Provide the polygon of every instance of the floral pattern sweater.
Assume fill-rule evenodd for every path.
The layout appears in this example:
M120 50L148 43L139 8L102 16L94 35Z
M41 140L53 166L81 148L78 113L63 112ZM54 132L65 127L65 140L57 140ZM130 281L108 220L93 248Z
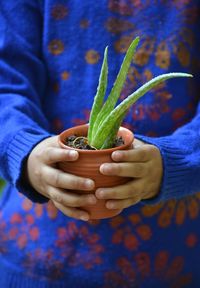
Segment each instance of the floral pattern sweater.
M83 0L1 0L0 11L0 125L0 174L7 182L0 200L0 288L17 288L32 287L36 288L77 287L83 288L98 287L105 288L118 287L145 288L200 287L200 228L200 126L199 90L200 52L200 5L198 0L177 0L173 1L155 0L103 0L99 1ZM105 46L109 45L109 83L113 83L129 44L135 36L140 36L141 40L121 95L121 100L146 81L162 73L183 71L194 74L194 79L177 79L166 82L147 94L132 107L123 125L130 128L140 140L156 145L160 149L163 159L164 174L160 194L154 199L145 201L126 209L118 216L108 219L83 222L66 217L55 208L53 204L24 182L22 168L29 153L38 142L71 126L88 122L88 117L96 89Z

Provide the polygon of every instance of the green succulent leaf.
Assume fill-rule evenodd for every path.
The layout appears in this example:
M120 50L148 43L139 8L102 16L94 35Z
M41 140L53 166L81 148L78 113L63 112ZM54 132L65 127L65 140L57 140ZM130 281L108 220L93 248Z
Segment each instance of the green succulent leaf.
M91 142L93 134L94 134L94 124L99 113L103 105L103 103L107 87L108 70L107 57L108 51L108 47L106 47L104 52L104 56L100 74L98 87L97 88L97 92L94 99L93 105L91 110L89 122L88 139L89 143Z
M172 78L179 77L194 77L190 74L184 73L170 73L161 75L154 78L142 86L130 95L125 99L116 107L115 107L120 95L131 63L133 59L134 54L139 41L139 36L132 41L132 42L127 51L120 69L115 82L109 95L105 103L103 103L107 87L108 68L107 57L108 48L106 46L104 53L104 57L101 69L98 86L90 116L89 123L88 140L90 145L98 149L104 149L112 147L118 131L121 124L128 111L133 104L150 90L164 81Z
M164 81L165 81L171 78L180 77L194 77L190 74L184 73L167 73L169 74L164 74L156 77L146 83L138 89L133 93L131 94L113 110L112 111L104 120L100 126L99 126L94 138L93 137L91 145L97 148L97 149L101 149L101 147L104 147L104 143L111 132L113 128L115 123L120 120L121 122L121 116L125 117L125 112L140 98L146 93L150 90Z
M132 61L137 46L139 42L139 37L136 37L132 42L127 51L120 69L115 82L111 91L107 99L97 117L94 125L94 129L96 132L98 128L104 120L111 112L115 106L120 96L124 83L126 79L129 68Z
M104 142L100 149L100 150L104 149L108 149L108 148L112 147L113 144L117 136L118 131L125 116L127 112L126 110L125 113L121 115L122 116L118 118L116 122L113 123L113 126L107 138Z

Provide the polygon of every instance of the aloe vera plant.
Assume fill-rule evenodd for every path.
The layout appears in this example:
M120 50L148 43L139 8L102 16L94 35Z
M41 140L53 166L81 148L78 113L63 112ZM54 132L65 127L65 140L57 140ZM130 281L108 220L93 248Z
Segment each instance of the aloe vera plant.
M134 92L125 98L117 107L116 104L119 98L131 63L137 46L139 42L139 37L136 37L132 42L128 49L115 82L105 102L104 101L106 91L107 87L108 75L108 66L107 59L108 47L105 48L104 56L100 74L99 78L99 82L90 115L89 123L88 136L88 143L97 149L104 149L111 148L115 139L120 126L130 107L140 98L151 89L163 82L171 78L180 77L192 77L192 74L182 73L169 73L160 75L147 82Z

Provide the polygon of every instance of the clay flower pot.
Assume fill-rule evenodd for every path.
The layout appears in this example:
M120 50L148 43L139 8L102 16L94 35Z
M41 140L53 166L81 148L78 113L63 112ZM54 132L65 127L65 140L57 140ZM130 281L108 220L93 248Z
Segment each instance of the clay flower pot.
M109 149L99 150L86 150L76 149L79 153L79 157L77 161L73 162L59 162L59 168L68 173L84 177L93 179L95 183L95 188L94 193L97 188L102 187L110 187L120 185L126 183L130 178L115 176L110 176L102 175L99 170L100 165L104 163L112 162L111 155L113 151L120 150L126 150L131 148L134 137L132 132L126 128L120 127L119 131L118 136L122 136L125 144L121 146ZM105 208L105 200L98 200L95 205L89 205L82 208L89 212L92 219L100 219L112 217L120 213L122 210L113 210ZM74 149L65 144L65 139L72 135L82 136L87 137L88 125L80 125L66 130L59 135L59 143L62 148L67 149ZM76 191L76 193L92 193L87 191Z

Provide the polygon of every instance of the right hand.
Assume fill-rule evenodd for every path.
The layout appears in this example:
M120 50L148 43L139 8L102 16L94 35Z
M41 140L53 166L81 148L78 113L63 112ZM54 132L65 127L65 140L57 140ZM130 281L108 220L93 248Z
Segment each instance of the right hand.
M85 221L89 220L89 213L81 209L81 207L90 204L95 204L97 200L93 194L77 194L69 191L72 190L89 191L94 189L95 184L93 180L80 177L66 173L58 169L56 163L62 161L76 161L79 156L77 151L60 148L58 141L58 136L53 136L42 141L34 147L29 156L27 162L27 177L29 182L35 190L51 200L57 208L67 216L78 219L85 220Z

